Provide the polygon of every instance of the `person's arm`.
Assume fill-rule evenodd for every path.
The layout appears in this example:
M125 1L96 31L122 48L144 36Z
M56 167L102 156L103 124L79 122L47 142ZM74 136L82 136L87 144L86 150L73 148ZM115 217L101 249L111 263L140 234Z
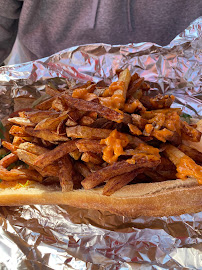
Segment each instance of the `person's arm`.
M18 27L18 23L21 10L22 6L22 1L14 0L0 0L0 64L6 59L11 51L12 48L16 38Z

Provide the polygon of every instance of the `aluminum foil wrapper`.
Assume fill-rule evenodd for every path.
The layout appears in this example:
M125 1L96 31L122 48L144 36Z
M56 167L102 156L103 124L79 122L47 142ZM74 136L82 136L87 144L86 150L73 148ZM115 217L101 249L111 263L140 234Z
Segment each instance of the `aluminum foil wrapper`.
M36 206L8 207L0 207L0 269L95 269L120 269L124 270L135 269L202 269L202 212L177 216L155 218L151 217L141 217L134 219L94 210L86 210L65 206ZM117 79L115 73L116 69L128 67L132 73L136 72L152 85L150 93L152 95L158 92L165 94L174 94L176 98L174 106L181 107L187 113L195 117L202 117L202 63L202 16L196 20L182 33L177 36L169 45L164 47L151 43L143 43L123 45L91 44L74 47L67 49L48 57L33 62L0 68L0 119L10 114L14 109L15 102L22 100L31 102L44 97L44 84L50 81L59 87L68 82L77 83L91 81L108 84Z

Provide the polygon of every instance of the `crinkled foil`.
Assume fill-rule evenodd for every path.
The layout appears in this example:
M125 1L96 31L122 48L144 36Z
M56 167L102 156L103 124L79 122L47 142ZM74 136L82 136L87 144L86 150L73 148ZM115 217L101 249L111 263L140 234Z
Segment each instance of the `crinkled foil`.
M0 207L0 269L90 269L94 270L113 269L131 270L136 269L202 269L202 212L177 216L155 218L151 217L142 217L134 219L95 210L86 210L65 206L37 206L7 207ZM143 43L123 45L93 44L74 47L39 60L22 64L0 68L0 119L10 114L14 108L14 101L22 98L33 101L44 95L44 84L55 77L65 78L69 81L83 82L89 80L97 82L110 83L116 79L115 69L129 67L132 73L136 72L145 78L152 86L151 95L157 92L176 95L176 100L174 106L181 107L187 113L195 117L202 117L202 63L202 16L191 24L184 32L180 34L167 46L162 47L152 43ZM60 84L64 83L57 78L56 82Z

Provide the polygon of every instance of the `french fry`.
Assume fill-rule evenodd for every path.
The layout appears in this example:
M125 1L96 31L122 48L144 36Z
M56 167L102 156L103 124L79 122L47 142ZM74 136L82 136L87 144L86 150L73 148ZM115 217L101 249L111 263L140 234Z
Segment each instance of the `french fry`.
M61 121L65 120L68 117L66 112L63 112L61 115L55 118L46 118L41 121L36 125L34 129L37 130L42 130L46 129L50 131L52 131L56 130Z
M116 162L94 173L93 173L87 177L82 181L82 186L86 189L90 189L98 185L111 178L121 174L130 172L136 169L148 167L154 167L158 165L160 161L151 159L148 158L148 160L144 159L141 159L137 160L135 164L131 164L125 161Z
M188 124L187 122L183 121L181 121L182 129L182 137L185 141L186 140L194 142L200 142L201 137L202 133L198 130L194 128L189 125Z
M37 110L38 111L28 112L22 112L18 114L22 116L20 117L24 117L27 118L33 123L37 124L41 121L47 118L55 118L59 116L60 115L59 113L54 111L51 111L47 110L49 111L43 110L45 111Z
M47 94L52 97L54 97L61 94L61 92L56 89L53 88L48 85L47 86L46 84L45 89L46 94Z
M192 158L196 163L202 164L202 153L193 148L191 148L191 147L187 145L182 144L180 145L179 145L178 149L179 149L185 154Z
M100 104L95 103L80 99L74 98L66 94L62 96L63 97L68 106L77 109L87 111L91 111L96 112L100 115L105 118L113 121L118 122L123 120L123 114L116 111Z
M76 142L76 145L80 152L86 152L90 151L88 152L98 153L102 153L103 147L104 147L101 143L100 145L100 140L81 139Z
M21 137L25 137L29 136L29 134L25 132L24 128L21 128L23 127L13 125L9 131L9 135L10 133L11 135Z
M121 175L116 176L110 179L109 179L104 187L103 191L103 195L109 196L113 194L115 192L120 189L124 186L131 182L136 176L144 171L144 169L138 169L131 172L125 173Z
M55 99L55 97L51 97L53 98L50 98L35 106L35 109L42 110L47 110L51 109L52 105L52 103Z
M99 164L103 163L103 162L102 158L95 154L95 153L90 152L86 152L82 154L81 159L82 161L86 162L90 162L94 164Z
M17 152L18 147L6 141L2 141L2 143L3 147L9 150L14 154L18 153Z
M137 78L136 80L132 82L129 86L129 88L127 92L127 97L132 96L134 95L136 91L140 88L144 80L144 78Z
M52 150L45 154L41 155L35 160L34 165L39 167L42 168L43 168L61 158L70 152L71 152L77 149L76 144L76 140L74 141L69 141L62 144L58 146Z
M88 116L84 116L80 119L79 123L80 125L89 126L93 124L94 123L94 119Z
M78 126L80 125L73 127L67 127L66 130L67 136L73 138L79 138L96 139L100 139L108 137L111 132L111 130L105 129L93 128L85 126Z
M24 142L26 143L22 143L19 145L19 149L21 149L32 153L36 155L40 155L48 152L51 151L47 149L47 148L39 146L35 144L28 142Z
M15 124L23 126L28 126L32 127L36 125L33 123L28 119L21 117L14 117L12 118L8 118L8 121Z
M4 167L5 168L6 168L10 165L18 160L18 159L17 155L16 155L12 153L11 153L7 155L0 160L0 166Z
M73 181L72 177L73 171L73 167L71 161L71 160L68 155L64 155L58 162L58 163L60 167L59 174L60 183L63 192L68 191L74 190L73 189Z
M40 138L44 140L47 140L51 142L63 141L67 141L69 140L66 136L58 135L55 133L51 131L47 130L34 130L33 128L27 127L26 126L25 131L26 133L32 136L34 136L38 138Z
M59 167L57 163L52 164L48 165L44 168L42 168L42 169L38 167L34 164L37 159L38 156L30 152L20 149L18 149L17 152L17 154L20 160L21 160L32 167L36 170L44 177L52 176L57 177L58 177Z
M134 125L132 124L128 124L130 131L133 135L141 135L142 133L140 129Z
M75 164L75 168L78 172L79 170L79 173L85 177L89 176L91 173L91 172L87 166L85 166L87 165L81 162L77 161Z
M79 160L82 154L83 153L79 152L79 149L77 149L73 151L68 154L75 160Z

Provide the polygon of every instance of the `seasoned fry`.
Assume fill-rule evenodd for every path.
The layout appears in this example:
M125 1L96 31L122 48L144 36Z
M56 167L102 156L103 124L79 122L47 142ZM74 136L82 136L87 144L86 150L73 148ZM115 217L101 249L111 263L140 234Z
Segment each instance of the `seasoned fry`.
M53 98L50 98L35 106L36 109L43 110L47 110L51 109L52 103L55 99L55 97L51 97Z
M96 112L100 115L107 119L117 122L122 121L123 119L123 114L100 104L95 103L80 99L74 98L66 94L63 97L68 106L69 106L76 109L87 111L91 111Z
M80 138L95 139L99 139L106 138L111 132L111 130L105 129L93 128L85 126L81 126L77 125L79 126L71 127L66 128L66 132L68 137L75 138Z
M9 133L10 134L14 136L22 137L26 137L30 135L29 134L25 132L24 128L17 126L13 125L10 130Z
M34 129L37 130L43 130L48 129L46 130L52 131L56 130L61 121L65 120L68 117L66 112L63 112L61 115L55 118L46 118L41 121L36 125Z
M49 152L49 150L47 148L39 146L35 144L28 142L24 142L26 143L23 143L19 145L19 149L21 149L32 153L36 155L39 155Z
M32 128L26 127L25 130L26 133L32 136L36 136L35 137L50 141L50 142L61 141L67 141L70 140L66 137L61 135L56 135L58 134L48 130L35 130Z
M14 117L12 118L8 118L8 121L12 123L24 126L28 126L32 127L36 125L33 123L28 119L21 117Z
M181 144L178 148L184 153L190 157L197 163L202 165L202 153L193 148L191 148L191 147L187 145Z
M52 150L47 153L44 154L39 156L34 163L34 165L39 167L42 168L46 167L47 165L51 164L55 161L61 158L65 155L77 149L76 144L76 140L74 141L69 141L62 144L58 146Z
M103 147L104 147L101 143L100 145L100 140L81 139L76 142L76 145L80 152L86 152L90 151L88 152L98 153L102 153Z
M9 150L14 154L18 153L16 152L18 148L18 147L6 141L2 141L2 145L7 149Z
M17 154L20 160L21 160L27 164L29 165L36 170L44 177L51 176L58 177L59 167L57 163L53 164L51 164L42 169L34 165L34 164L37 159L37 155L34 154L30 152L20 149L18 149L17 152Z
M79 152L79 149L77 149L73 151L68 154L75 160L79 160L82 154L83 153Z
M47 110L49 111L43 110L45 111L37 110L39 111L28 112L24 112L24 111L18 114L22 117L28 118L31 122L36 124L45 119L49 117L50 118L55 118L59 116L59 113L54 111L51 111Z
M126 185L133 180L136 176L144 171L144 169L138 169L131 172L116 176L108 180L105 186L104 187L103 191L103 195L109 196Z
M82 154L81 159L82 161L86 162L90 162L94 164L99 164L103 163L103 162L102 158L95 154L95 153L90 152L86 152Z
M186 121L181 121L182 127L182 137L184 140L188 140L194 142L200 142L201 136L202 133L196 129L192 127L185 122Z
M77 161L75 164L75 169L79 171L79 173L85 177L89 176L91 173L90 169L86 166L87 165L81 162Z
M70 157L68 155L64 155L58 162L58 163L60 167L59 174L60 183L63 192L68 191L74 190L73 189L73 181L72 176L73 172L73 168Z
M131 164L125 161L116 162L96 172L85 178L82 182L82 186L86 189L90 189L98 185L111 178L121 174L130 172L141 167L141 168L148 167L156 167L159 163L159 161L151 159L140 158L138 161L137 159L135 164Z

